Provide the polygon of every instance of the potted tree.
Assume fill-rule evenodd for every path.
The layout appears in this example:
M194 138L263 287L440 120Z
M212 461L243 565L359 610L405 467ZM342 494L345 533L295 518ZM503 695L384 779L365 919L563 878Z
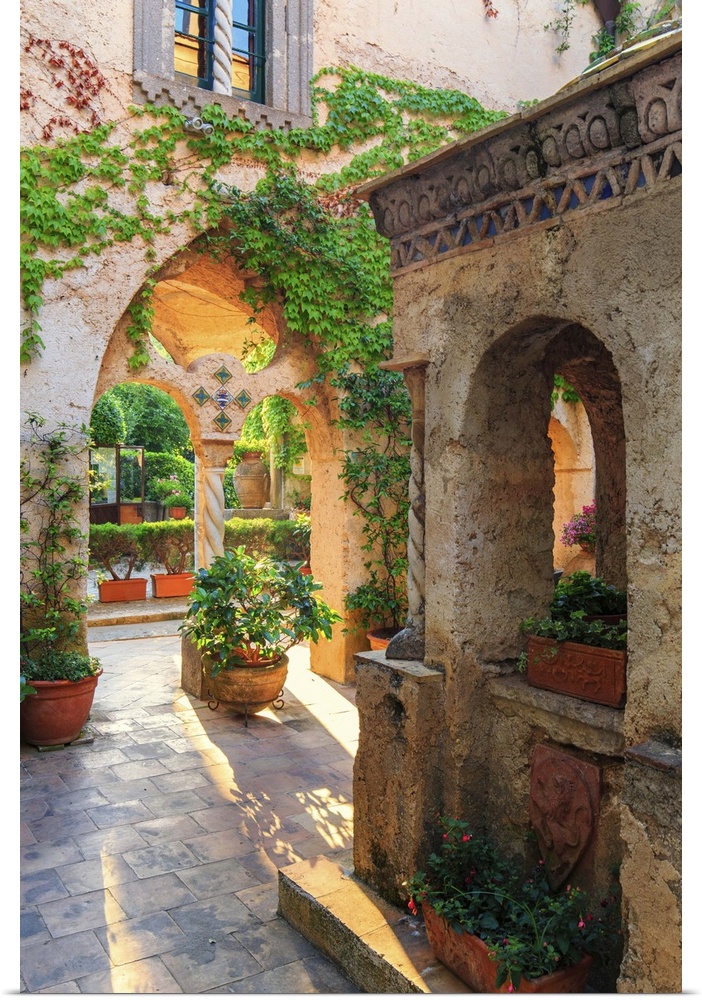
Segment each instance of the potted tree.
M181 628L201 652L203 669L213 699L242 714L256 713L269 706L281 693L287 674L287 651L298 642L308 639L317 642L320 635L331 639L332 627L341 617L313 593L322 587L290 564L267 557L257 561L241 546L214 559L210 567L198 571L185 618Z
M617 952L619 934L617 901L614 895L592 904L579 888L569 885L561 892L552 892L541 861L534 872L525 872L523 862L502 856L489 839L474 832L464 820L442 817L439 821L442 833L439 850L428 858L425 871L416 872L405 884L410 894L409 910L417 916L420 903L428 939L436 957L468 985L472 991L482 993L533 992L546 993L583 992L593 960L607 964Z
M101 603L146 599L146 578L130 576L134 570L143 566L144 558L139 531L142 525L130 524L119 525L108 523L91 526L89 539L90 559L92 564L100 566L110 576L98 583L99 596Z
M165 569L165 573L151 574L152 592L155 598L187 596L192 588L195 578L192 569L194 553L194 525L193 520L188 519L175 522L146 522L139 527L140 544L145 557L151 562L160 562Z
M22 740L41 747L71 743L78 737L89 716L97 681L102 672L99 661L88 654L85 627L86 601L80 595L79 587L87 572L87 564L80 551L86 540L77 518L77 510L86 498L86 487L76 476L77 463L82 460L88 430L62 424L53 431L46 431L44 419L35 414L27 414L28 433L25 454L20 463L21 500L20 605L20 733Z
M626 615L626 592L584 572L576 572L569 579L558 581L549 609L549 617L541 619L527 618L519 626L527 635L527 650L520 656L519 669L526 669L528 683L532 686L620 709L626 701L627 628Z

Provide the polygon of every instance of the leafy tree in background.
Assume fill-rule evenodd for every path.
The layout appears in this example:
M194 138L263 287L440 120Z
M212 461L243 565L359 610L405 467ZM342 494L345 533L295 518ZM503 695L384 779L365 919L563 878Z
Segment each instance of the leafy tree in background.
M113 447L126 441L127 430L125 418L121 403L114 393L110 392L103 395L94 406L91 417L90 428L92 441L96 447Z
M192 461L194 456L188 427L179 405L165 392L153 386L139 383L123 383L106 392L103 398L108 397L116 399L122 407L126 423L126 444L143 446L147 451L168 453L183 456Z

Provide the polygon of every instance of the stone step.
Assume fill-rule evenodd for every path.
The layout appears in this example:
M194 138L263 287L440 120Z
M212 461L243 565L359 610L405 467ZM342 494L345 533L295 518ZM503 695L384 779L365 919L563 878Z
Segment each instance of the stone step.
M427 940L422 921L391 905L354 876L352 866L320 856L279 869L279 914L336 965L342 973L365 993L472 993L470 989L435 958Z

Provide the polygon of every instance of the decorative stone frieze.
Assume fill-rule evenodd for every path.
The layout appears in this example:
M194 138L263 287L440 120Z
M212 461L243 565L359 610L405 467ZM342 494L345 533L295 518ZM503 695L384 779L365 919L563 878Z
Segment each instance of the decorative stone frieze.
M391 239L391 266L394 274L458 254L545 222L553 222L570 213L619 202L621 198L670 181L682 173L681 126L681 55L679 50L662 62L634 70L626 77L618 67L608 86L574 86L572 95L546 102L543 113L535 112L492 127L486 137L460 141L424 166L418 163L379 183L374 181L359 192L367 194L379 232Z

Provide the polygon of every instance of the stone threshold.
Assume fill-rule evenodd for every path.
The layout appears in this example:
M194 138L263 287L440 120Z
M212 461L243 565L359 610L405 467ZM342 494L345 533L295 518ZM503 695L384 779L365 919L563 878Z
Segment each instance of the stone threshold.
M345 976L365 993L473 993L468 987L436 959L427 941L423 921L391 905L353 875L353 867L319 856L279 869L279 914L337 966Z

